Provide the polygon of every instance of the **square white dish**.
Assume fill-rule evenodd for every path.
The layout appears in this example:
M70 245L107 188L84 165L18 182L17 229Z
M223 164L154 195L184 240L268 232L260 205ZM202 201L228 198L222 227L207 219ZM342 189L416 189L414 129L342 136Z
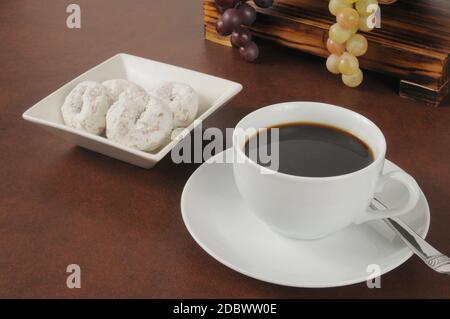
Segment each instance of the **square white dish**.
M199 96L200 103L199 114L196 119L188 128L189 132L202 121L228 102L243 89L241 84L209 75L167 64L127 54L120 53L86 72L54 92L24 112L23 118L38 125L51 132L79 146L143 168L151 168L170 152L174 146L182 140L186 135L179 136L155 153L148 153L124 146L111 141L104 137L95 135L66 126L63 121L61 113L61 108L66 97L76 85L85 80L91 80L101 82L112 79L127 79L136 83L148 90L155 85L161 82L170 81L185 83L193 87Z

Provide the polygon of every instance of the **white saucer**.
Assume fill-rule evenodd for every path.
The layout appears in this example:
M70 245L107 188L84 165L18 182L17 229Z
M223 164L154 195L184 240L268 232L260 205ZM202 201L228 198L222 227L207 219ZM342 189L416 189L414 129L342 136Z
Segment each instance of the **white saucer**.
M412 252L406 247L398 236L382 221L376 221L360 225L354 225L323 239L312 241L300 241L286 238L272 231L247 210L236 188L233 175L232 164L203 164L190 178L185 186L181 200L181 207L183 219L190 234L204 250L218 261L234 270L251 277L268 282L292 287L332 287L348 285L366 281L368 277L367 267L372 264L380 265L382 275L399 266L412 256ZM427 234L430 220L429 208L423 192L416 209L401 218L423 237ZM376 196L390 207L396 207L407 195L407 190L388 184L384 193ZM386 159L385 172L399 168Z

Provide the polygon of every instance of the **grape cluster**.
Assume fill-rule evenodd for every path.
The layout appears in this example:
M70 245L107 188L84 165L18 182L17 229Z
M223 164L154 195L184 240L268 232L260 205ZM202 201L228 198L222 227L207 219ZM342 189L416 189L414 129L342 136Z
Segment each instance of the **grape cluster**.
M327 41L327 50L331 53L326 62L327 69L334 74L341 74L343 83L349 87L357 87L363 82L363 74L359 66L359 62L357 57L364 55L367 51L368 47L367 39L362 35L357 33L359 30L364 31L371 31L373 28L373 24L370 20L373 18L374 8L378 8L378 0L330 0L329 5L329 10L336 18L337 22L330 27L329 34L329 38Z
M252 25L256 19L256 9L247 3L248 0L214 0L218 11L222 14L217 22L216 27L218 34L225 36L231 35L231 42L233 46L239 48L240 55L245 60L249 62L255 61L259 55L259 49L255 42L252 39L252 33L245 27ZM258 7L265 8L272 7L274 0L254 0L254 2Z

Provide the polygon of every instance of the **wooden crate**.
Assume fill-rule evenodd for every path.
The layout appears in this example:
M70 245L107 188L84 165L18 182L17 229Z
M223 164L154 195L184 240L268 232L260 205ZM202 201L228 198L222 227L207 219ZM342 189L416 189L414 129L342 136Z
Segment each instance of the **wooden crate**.
M448 93L449 87L450 21L450 0L384 0L381 12L381 28L365 34L369 42L369 52L359 59L362 68L388 74L400 79L400 96L423 101L430 105L437 106ZM257 8L258 14L257 22L250 28L257 37L268 39L277 43L322 57L327 57L326 42L330 25L335 23L335 17L328 12L328 0L275 0L275 4L272 8L266 9ZM230 45L229 38L218 35L215 29L215 24L219 16L214 4L214 0L204 0L204 12L205 34L206 39L225 45Z

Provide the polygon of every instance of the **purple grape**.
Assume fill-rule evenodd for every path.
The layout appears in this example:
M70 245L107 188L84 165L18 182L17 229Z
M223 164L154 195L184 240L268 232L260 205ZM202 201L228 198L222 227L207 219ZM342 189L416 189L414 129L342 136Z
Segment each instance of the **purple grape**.
M221 17L217 22L216 25L216 29L219 35L223 36L227 36L231 34L232 33L232 29L228 28L222 19Z
M264 8L268 8L272 6L274 1L275 0L254 0L255 4L259 7Z
M242 23L243 25L243 17L240 12L236 9L234 8L230 8L232 9L227 9L223 14L221 18L224 23L225 27L230 30L234 30L239 28Z
M251 6L245 3L238 7L238 11L241 13L243 20L243 24L247 25L251 25L255 22L256 18L256 10Z
M223 14L228 8L220 6L216 4L215 6L217 10L220 14Z
M215 0L215 4L219 7L224 8L222 9L233 8L237 1L235 0Z
M231 36L231 43L236 47L243 47L250 43L252 39L252 35L250 31L246 29L242 28L241 28L237 30L234 30Z
M246 46L240 47L239 52L240 50L240 54L243 59L248 62L252 62L256 60L259 56L259 49L255 42L251 41Z

